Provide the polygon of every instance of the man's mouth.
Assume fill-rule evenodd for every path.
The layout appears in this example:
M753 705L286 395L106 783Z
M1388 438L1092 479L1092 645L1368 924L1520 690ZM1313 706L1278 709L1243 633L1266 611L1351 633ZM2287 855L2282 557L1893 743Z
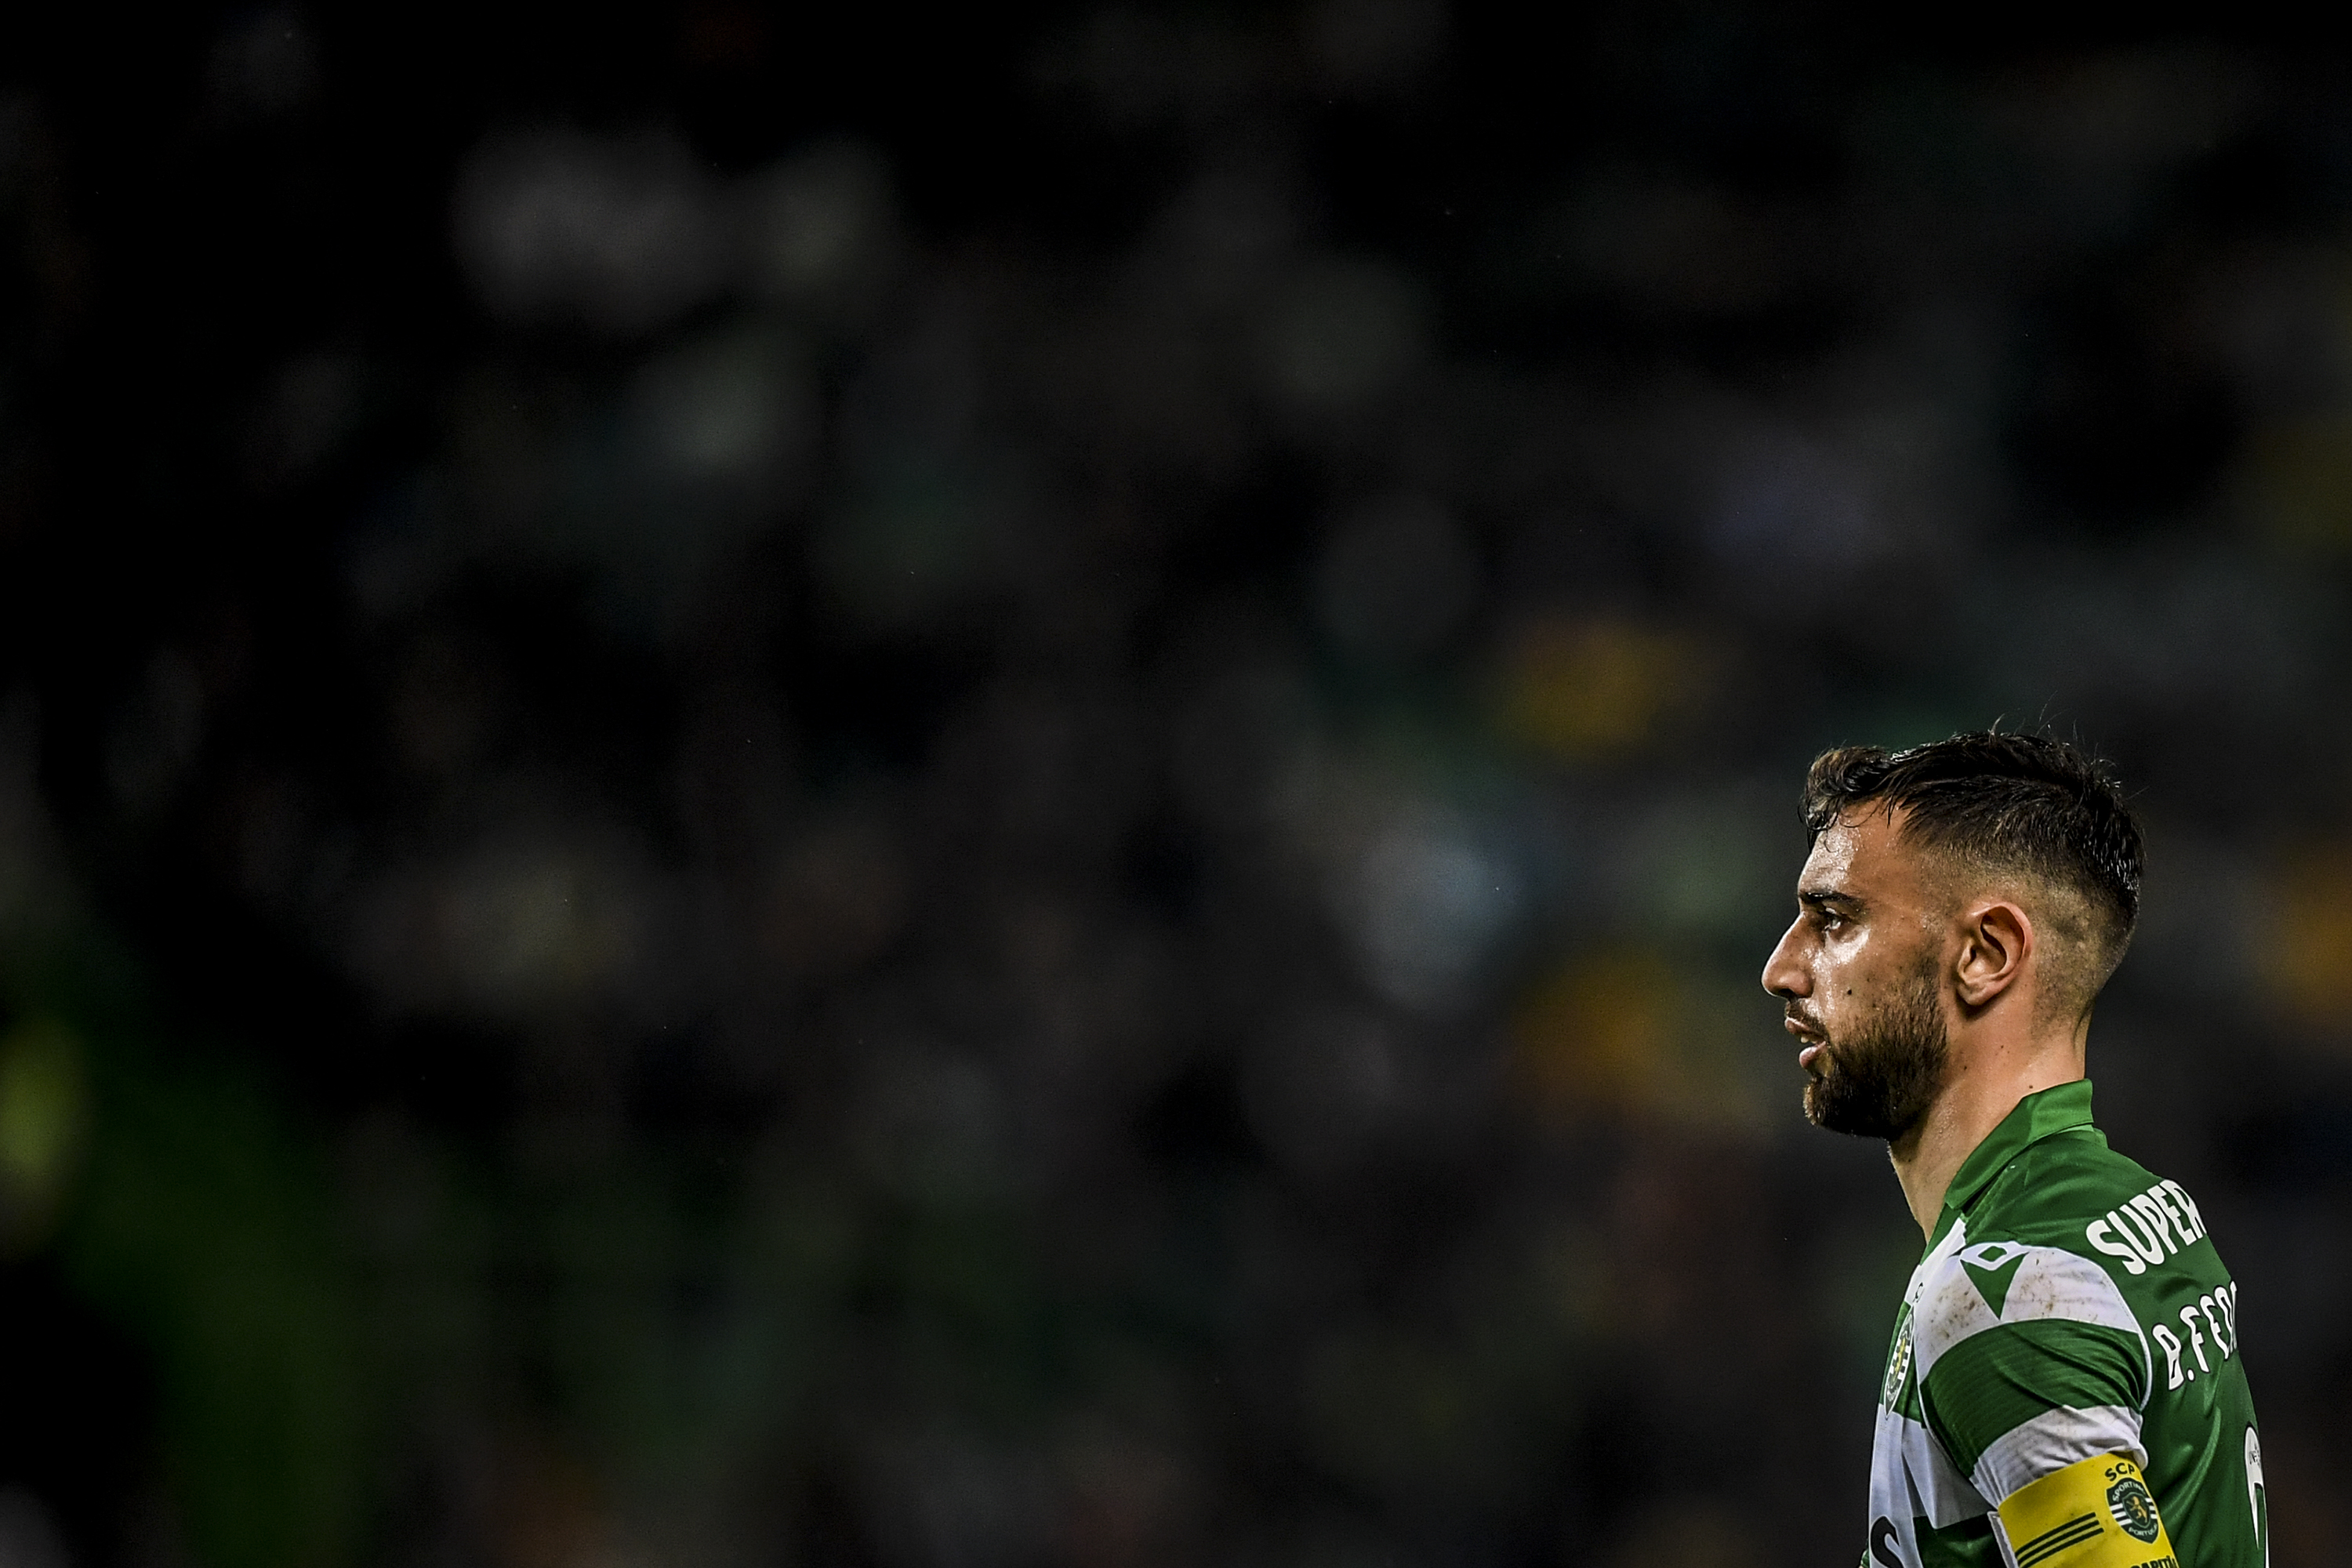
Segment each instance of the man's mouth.
M1797 1058L1800 1068L1811 1073L1816 1061L1826 1049L1826 1036L1817 1026L1794 1015L1784 1016L1784 1027L1800 1040L1801 1047Z

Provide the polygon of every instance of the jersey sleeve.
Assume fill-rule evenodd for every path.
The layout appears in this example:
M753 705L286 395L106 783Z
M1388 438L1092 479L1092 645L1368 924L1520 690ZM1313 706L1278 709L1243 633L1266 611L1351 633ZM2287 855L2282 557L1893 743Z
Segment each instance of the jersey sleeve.
M2093 1458L2121 1456L2145 1464L2140 1425L2150 1390L2150 1352L2136 1318L2104 1268L2063 1248L1990 1240L1966 1247L1944 1258L1925 1284L1913 1328L1924 1423L1953 1463L1995 1508L2032 1483Z

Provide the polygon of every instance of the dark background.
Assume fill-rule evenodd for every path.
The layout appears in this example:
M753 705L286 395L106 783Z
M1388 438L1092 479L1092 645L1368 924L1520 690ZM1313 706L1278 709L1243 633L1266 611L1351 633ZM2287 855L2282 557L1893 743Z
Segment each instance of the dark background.
M2352 70L2339 55L2257 30L1924 39L1830 10L1689 3L1549 15L1422 0L1323 0L1300 7L469 9L16 13L0 56L0 1564L910 1568L1813 1563L1856 1556L1874 1380L1916 1237L1877 1148L1809 1131L1761 967L1802 850L1795 786L1820 747L2043 723L2114 760L2151 834L2146 921L2094 1035L2101 1116L2119 1147L2189 1184L2241 1279L2283 1566L2326 1560L2342 1508L2344 1240L2352 1190Z

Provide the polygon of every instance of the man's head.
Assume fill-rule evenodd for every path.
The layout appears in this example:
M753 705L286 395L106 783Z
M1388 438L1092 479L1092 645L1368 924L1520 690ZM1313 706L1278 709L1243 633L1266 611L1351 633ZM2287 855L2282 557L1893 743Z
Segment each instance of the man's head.
M1997 1018L2002 1039L2070 1043L2078 1051L2093 1002L2122 957L2136 922L2142 856L2140 833L2108 773L2065 743L2041 736L1972 733L1890 754L1878 747L1840 747L1815 759L1802 801L1811 847L1797 890L1801 911L1768 963L1763 984L1784 1001L1790 1028L1805 1041L1807 1116L1832 1130L1898 1140L1917 1125L1950 1072L1953 1033Z

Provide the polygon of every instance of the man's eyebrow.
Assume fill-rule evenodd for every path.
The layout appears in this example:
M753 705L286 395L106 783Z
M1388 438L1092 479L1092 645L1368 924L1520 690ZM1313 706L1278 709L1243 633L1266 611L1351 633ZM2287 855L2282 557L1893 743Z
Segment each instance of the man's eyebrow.
M1851 910L1864 908L1864 900L1850 893L1834 889L1801 889L1797 895L1798 901L1806 908L1813 910L1838 909Z

